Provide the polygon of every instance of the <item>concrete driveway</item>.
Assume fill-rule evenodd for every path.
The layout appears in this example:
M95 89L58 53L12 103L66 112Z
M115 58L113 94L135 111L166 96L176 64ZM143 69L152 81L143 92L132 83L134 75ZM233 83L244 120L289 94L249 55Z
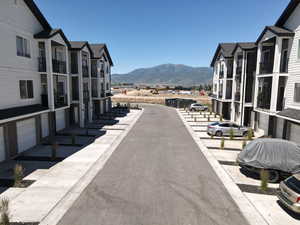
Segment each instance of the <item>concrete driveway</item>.
M177 114L176 110L162 106L146 106L144 114L113 154L105 166L62 218L59 224L64 225L144 225L240 225L249 224L245 219L204 156L200 151Z

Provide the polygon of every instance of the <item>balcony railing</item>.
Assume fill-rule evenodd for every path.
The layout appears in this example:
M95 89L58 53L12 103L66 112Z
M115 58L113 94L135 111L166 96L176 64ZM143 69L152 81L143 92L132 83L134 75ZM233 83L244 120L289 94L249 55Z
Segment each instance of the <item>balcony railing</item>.
M272 74L273 72L273 63L269 63L261 62L260 65L260 74Z
M82 66L82 69L83 77L89 77L89 71L88 66Z
M98 90L96 89L92 89L92 97L94 98L98 98Z
M54 95L55 107L58 108L63 107L68 105L68 98L67 94L61 95L55 95L57 94Z
M219 76L220 79L224 78L224 71L220 71Z
M241 96L240 92L236 92L235 95L235 101L240 101L241 100Z
M286 59L282 59L280 67L280 73L288 73L288 65L289 59L288 58Z
M55 73L66 74L66 62L64 61L62 61L54 59L52 60L53 68L53 72Z
M257 107L263 109L267 109L269 110L270 108L271 96L270 96L265 93L262 93L262 92L258 94L257 99Z
M104 78L104 70L101 70L100 73L100 77L103 78Z
M41 72L46 72L46 58L44 57L38 57L38 71Z
M242 72L242 67L240 66L236 68L236 77L241 76Z

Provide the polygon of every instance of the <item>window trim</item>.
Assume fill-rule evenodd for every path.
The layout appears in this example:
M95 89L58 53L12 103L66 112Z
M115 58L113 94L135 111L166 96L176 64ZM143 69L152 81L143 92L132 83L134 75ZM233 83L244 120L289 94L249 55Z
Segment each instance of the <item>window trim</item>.
M297 104L300 104L300 83L294 83L294 93L293 102ZM298 98L299 98L297 102L296 100L296 96L297 98L296 93L296 86L299 85L298 89L299 87L299 94Z
M33 80L29 80L31 79L27 80L19 80L19 85L20 99L23 100L33 100L34 98L34 84ZM21 87L21 82L24 81L25 81L26 94L25 95L27 96L23 97L22 98ZM28 90L28 82L31 82L32 84L32 97L28 97L30 96L30 94Z
M19 35L16 35L16 55L19 57L27 58L30 59L32 54L31 53L31 43L30 39L24 37ZM22 43L22 52L20 53L19 54L18 43L18 39L20 39ZM26 48L28 48L27 50L26 52ZM25 44L26 42L26 46Z

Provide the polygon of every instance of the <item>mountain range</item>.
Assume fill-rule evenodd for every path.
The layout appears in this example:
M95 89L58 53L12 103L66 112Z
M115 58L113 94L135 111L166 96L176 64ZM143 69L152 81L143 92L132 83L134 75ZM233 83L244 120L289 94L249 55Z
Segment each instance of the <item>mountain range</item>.
M191 67L186 65L178 64L164 64L153 67L137 69L129 73L125 74L112 74L112 83L117 84L123 83L144 84L148 85L159 84L163 85L190 86L196 86L200 84L206 84L212 81L213 72L211 68L207 67Z

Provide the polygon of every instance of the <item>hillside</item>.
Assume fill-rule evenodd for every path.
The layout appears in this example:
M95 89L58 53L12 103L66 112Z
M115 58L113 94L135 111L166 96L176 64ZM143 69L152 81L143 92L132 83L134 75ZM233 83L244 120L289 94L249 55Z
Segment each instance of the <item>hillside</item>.
M173 85L192 86L196 86L200 84L210 83L212 81L212 77L213 73L211 68L205 67L192 67L184 65L172 64L165 64L157 66L151 68L147 68L137 69L127 74L112 74L112 82L116 84L117 83L123 83L146 84L160 84Z

